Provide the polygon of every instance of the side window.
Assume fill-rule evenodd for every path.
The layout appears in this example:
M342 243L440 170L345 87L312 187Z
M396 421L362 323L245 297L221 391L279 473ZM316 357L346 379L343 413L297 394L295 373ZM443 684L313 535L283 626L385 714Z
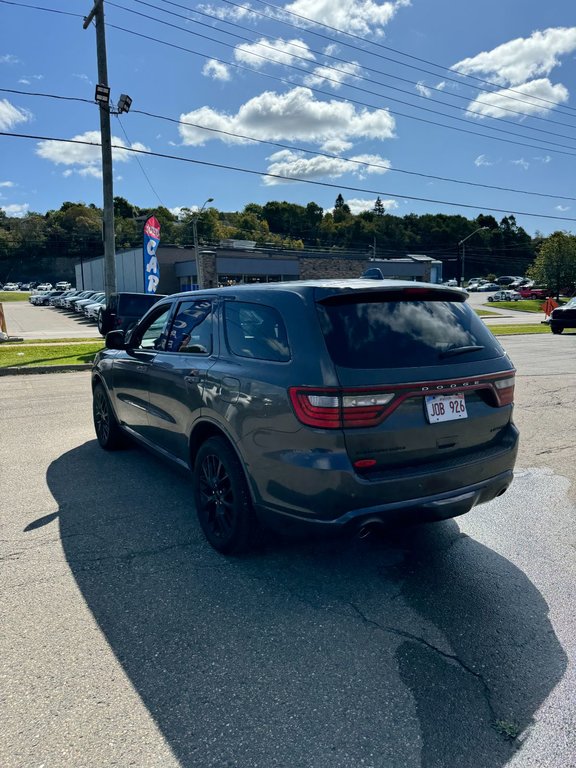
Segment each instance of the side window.
M207 300L188 300L180 303L171 326L165 347L165 351L184 353L211 354L212 350L213 328L212 330L213 320L212 303Z
M138 328L136 332L138 337L136 340L136 345L143 349L161 350L165 348L166 337L163 331L165 327L172 305L168 304L163 307L148 318L145 325Z
M284 323L280 314L275 308L256 304L229 301L225 303L224 313L225 325L225 331L228 347L237 356L280 362L288 361L291 357Z

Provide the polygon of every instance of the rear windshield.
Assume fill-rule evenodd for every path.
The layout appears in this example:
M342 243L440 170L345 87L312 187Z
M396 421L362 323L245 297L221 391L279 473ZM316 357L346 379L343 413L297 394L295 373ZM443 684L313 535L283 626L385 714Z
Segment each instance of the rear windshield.
M129 316L143 316L150 307L159 300L160 296L143 294L139 295L122 294L118 296L118 314Z
M495 358L504 354L500 345L469 306L460 301L434 300L428 291L425 300L399 300L398 294L350 295L331 297L317 304L321 326L330 355L336 365L348 368L373 369L426 366ZM446 298L445 293L438 298Z

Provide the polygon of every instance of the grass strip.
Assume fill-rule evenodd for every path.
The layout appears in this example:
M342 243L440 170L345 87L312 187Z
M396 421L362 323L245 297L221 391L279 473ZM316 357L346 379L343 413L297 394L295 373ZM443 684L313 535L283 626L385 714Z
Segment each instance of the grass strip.
M4 291L0 291L0 303L14 302L21 301L27 301L30 294L28 293L23 293Z
M103 344L100 340L90 344L80 344L74 343L62 345L50 344L41 344L26 347L13 345L0 347L0 368L13 367L27 367L73 365L91 363L97 351L103 348Z
M474 310L477 315L481 317L484 316L498 316L498 313L487 310L480 309L476 309Z
M514 325L487 325L487 326L494 336L510 335L533 334L551 334L549 325L545 324L534 324L524 325L516 324Z
M540 299L538 300L525 300L513 301L491 302L487 305L497 308L513 310L523 312L534 313L538 313L542 312L541 306L542 306L545 300Z

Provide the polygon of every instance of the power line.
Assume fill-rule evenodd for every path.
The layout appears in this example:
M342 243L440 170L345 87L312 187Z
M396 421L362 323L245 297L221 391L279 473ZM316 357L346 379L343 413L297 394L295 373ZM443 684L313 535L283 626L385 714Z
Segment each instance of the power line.
M346 99L316 88L308 86L309 90L343 102L355 104L405 118L472 135L538 150L545 152L553 152L569 156L576 156L571 152L566 152L562 149L576 149L572 147L541 139L543 143L552 145L548 147L543 147L487 134L442 123L371 104L350 98ZM107 22L108 27L179 50L204 58L206 54L128 29ZM453 116L449 116L435 110L415 105L392 97L387 97L392 101L396 101L411 107L442 116L449 119L468 124L467 120ZM228 62L212 57L214 61L243 70L254 74L254 70L235 62ZM293 83L287 79L261 72L255 72L261 76L278 81L293 87ZM521 138L528 138L520 134L491 126L484 126L489 130L496 131ZM231 47L229 44L214 39L202 34L184 30L199 37ZM347 84L347 87L374 95L370 90ZM152 19L158 22L181 30L181 28L158 19ZM50 11L54 9L24 5L35 9ZM10 0L0 0L0 2L8 3L12 5L20 5ZM292 66L291 68L310 74L307 70ZM124 9L147 18L153 18L137 12ZM267 58L256 54L251 54L260 58ZM331 81L331 77L323 79Z
M139 159L137 155L135 158L141 171L145 178L151 190L158 200L161 206L166 207L158 194ZM118 114L117 118L121 129L129 145L133 144L128 137L128 136L119 115Z
M220 22L245 31L249 31L248 27L226 19L222 19L216 15L193 9L179 3L173 2L169 0L162 0L163 2L175 7L183 9L200 16ZM559 125L570 128L575 127L568 124L538 115L528 115L524 112L520 112L499 105L499 108L507 112L536 120L553 123ZM526 99L517 99L497 91L480 88L474 85L470 85L456 80L452 80L460 85L489 93L497 93L500 97L508 99L532 106L535 106L534 102L527 101ZM407 83L414 86L419 84L415 81L411 80L390 73L377 70L362 64L362 69L368 72L373 72L377 74ZM470 97L453 93L447 94L440 88L426 85L426 88L465 101L469 101ZM306 48L312 52L346 64L351 64L356 63L330 54L322 53L310 48ZM385 60L391 60L386 57L375 54L362 48L344 42L345 46L366 54L372 55ZM419 95L405 90L381 83L377 83L383 87L388 88L412 95ZM334 43L334 38L316 32L312 30L306 30L313 34ZM133 2L159 10L162 10L144 0L133 0ZM283 24L302 32L303 27L281 20L282 25ZM191 20L189 16L184 16L164 9L165 13L187 20ZM437 99L428 99L431 101L458 109L457 105L451 105ZM305 49L304 46L293 43L294 47ZM265 14L258 14L269 20L273 19ZM368 78L364 78L357 75L350 75L352 76L368 80ZM197 21L194 22L203 26L209 26ZM226 34L233 34L221 29L220 31ZM242 39L249 40L239 35L234 35ZM502 119L492 116L488 116L492 119ZM124 8L130 12L136 13L135 11ZM109 1L110 6L116 4ZM262 46L271 48L271 46L264 45ZM337 68L329 67L328 68L338 70ZM428 98L423 96L419 96L419 98ZM402 62L396 62L406 66ZM452 78L444 78L448 81ZM464 110L469 113L472 110ZM531 130L539 130L532 127ZM560 136L562 134L551 134Z
M498 136L491 136L475 131L445 124L424 118L381 107L354 99L343 99L321 89L309 87L310 91L328 96L332 99L361 106L435 126L460 132L483 138L538 150L544 152L552 152L572 157L576 156L575 152L568 152L561 149L548 148L503 138ZM195 50L129 29L108 22L106 26L140 38L204 58L206 55ZM294 87L294 83L287 79L264 72L257 72L258 75ZM249 67L233 62L227 62L212 56L210 58L218 63L255 73ZM502 129L490 128L490 129L510 133ZM458 118L448 118L458 120Z
M219 40L213 37L187 29L183 29L179 26L163 20L128 8L112 1L108 0L108 5L115 7L135 15L186 33L232 49L236 48L233 44ZM446 114L446 113L390 96L383 97L381 94L374 93L374 91L349 83L345 83L345 87L379 98L385 98L391 101L416 109L469 125L469 121L464 118ZM347 98L342 98L311 86L307 86L310 90L328 95L341 101L356 103L375 109L381 110L384 108ZM485 129L525 139L531 138L519 133L489 125L485 125ZM576 150L576 147L557 143L543 138L537 138L540 142L565 149ZM572 137L554 133L529 126L525 126L526 129L536 131L563 138L573 141ZM306 76L310 76L310 72L305 68L296 66L292 64L284 65L289 69L304 73ZM262 54L251 52L250 55L263 60L276 63L273 59ZM342 85L343 83L336 78L332 78L324 76L324 80ZM386 108L390 114L397 114L414 119L422 119L413 116L402 114ZM292 58L304 61L309 61L304 57L291 54ZM265 73L255 72L249 67L241 67L244 69L248 69L251 73L259 75L265 75ZM333 67L327 66L325 68L341 74L341 71ZM507 124L511 122L500 118L491 118ZM365 80L372 82L367 78L357 75L353 75L358 79ZM443 105L455 109L459 109L456 105L445 104ZM238 66L233 62L220 62L232 66ZM225 34L232 35L236 37L240 36L223 30ZM205 27L209 26L195 21L197 25ZM262 47L272 49L272 46L263 44ZM488 138L494 138L482 133L476 135L482 135ZM395 88L392 86L387 86L378 82L384 87ZM108 23L107 26L120 28ZM249 38L240 38L250 41ZM452 126L442 126L445 127L454 127Z
M181 27L162 20L120 5L109 0L108 5L117 7L129 13L131 13L156 22L188 33L228 47L235 47L230 44L212 37L181 28ZM388 99L407 106L447 118L468 124L468 121L462 118L448 115L442 112L398 99L391 96L387 96ZM435 99L430 99L419 94L414 94L404 89L383 83L377 83L379 86L404 93L411 96L413 95L419 98L425 99L449 108L452 109L460 109L457 105ZM49 8L33 5L27 3L15 2L12 0L0 0L0 3L3 3L16 6L54 13L58 13L83 18L78 14L74 14ZM224 19L218 19L218 17L188 8L177 3L172 2L168 3L176 7L182 8L206 17L220 21L222 21L227 24L246 30L247 28ZM537 132L572 140L572 137L538 128L531 126L525 125L521 127L525 130L537 131ZM413 84L414 85L418 85L415 82L371 68L364 65L358 65L367 71L372 72ZM531 96L532 102L522 99L513 98L513 100L530 106L534 106L534 100L543 101L551 104L555 103L535 96ZM563 123L536 115L530 115L529 118L537 120L542 120L566 127L572 127L565 123ZM254 75L254 70L248 67L243 67L234 62L226 62L216 58L215 60L227 66L233 66L239 69L243 69L249 71ZM520 138L529 138L520 134L491 126L485 126L488 130L492 130L507 133L513 136L517 136ZM376 94L372 91L346 83L345 86L374 96L378 96L380 94ZM488 119L511 124L509 120L493 115L484 115L484 117L488 117ZM321 23L319 22L313 22L305 17L301 17L297 14L290 14L309 21L307 22L318 24L327 27L337 33L341 33L337 29ZM498 109L499 109L526 117L526 113L522 112L518 112L509 108L498 105ZM547 139L539 139L542 141L553 146L563 147L567 149L571 149L571 147L546 140ZM407 115L400 112L394 112L388 109L389 113L417 120L420 119L412 115ZM373 109L383 109L374 105L368 105L361 102L356 102L351 99L339 99L342 101L348 101L360 104L364 106L368 106ZM232 35L235 37L252 42L250 39L227 31L228 30L219 30L225 34ZM502 98L512 98L504 93L492 90L482 89L479 90L484 90L488 93L496 93ZM349 77L352 77L361 80L365 80L372 83L369 78L364 77L361 75L347 73ZM204 56L209 55L186 49L184 49L180 46L172 46L182 50L186 50L190 53L200 56ZM285 65L292 69L303 72L309 76L311 72L292 65ZM329 65L323 65L323 69L328 69L340 74L343 72L336 67L332 67ZM252 53L253 56L259 58L275 63L274 60L260 54ZM345 63L353 64L353 63L335 56L329 55L329 58ZM118 27L112 24L108 24L106 25L133 34L138 34L131 30L126 30L121 27ZM171 11L166 11L164 12L183 19L188 20L188 17L177 14ZM350 33L344 33L374 45L381 45L366 40ZM475 135L484 137L485 138L499 138L497 137L492 137L485 134L474 132L470 132ZM334 94L328 94L324 91L313 88L310 89L313 91L334 97ZM449 94L451 97L460 99L467 100L467 97L460 96L459 94ZM341 81L337 79L334 80L328 77L323 78L329 82L334 82L342 85ZM271 78L292 86L293 84L281 78ZM455 126L447 126L440 123L436 123L441 127L450 128L453 130L458 130ZM133 1L150 7L155 7L141 0L135 0ZM476 116L476 112L474 110L464 109L464 113L469 113ZM526 146L535 149L544 149L540 147L534 147L534 145L520 144L518 146ZM308 59L292 54L292 58L308 61ZM284 24L300 29L302 29L296 25L292 25L285 21L279 20ZM208 27L208 25L198 21L193 22L200 26ZM436 91L441 92L441 90L432 86L426 86L426 87ZM270 20L275 20L266 14L258 14ZM261 72L255 73L262 76L273 77ZM173 45L173 44L159 40L160 43L166 45ZM262 47L274 49L272 47L265 44L261 44ZM410 66L392 59L390 60L405 66ZM234 3L229 4L234 5L239 8L243 8L245 7ZM491 85L488 81L484 81L479 78L472 78L478 80L481 82L485 82ZM333 39L326 36L320 35L321 36L333 42ZM371 53L359 48L358 49L365 53ZM141 35L146 39L152 39L145 35ZM389 57L379 56L379 58L387 59ZM516 92L509 88L505 91ZM312 34L318 35L319 33L312 31ZM452 80L456 82L462 85L458 80ZM469 87L473 87L465 83L463 84ZM163 0L163 2L169 2L169 0ZM447 80L451 80L451 78L443 78ZM403 55L410 56L410 54L401 54ZM344 43L352 48L348 43ZM441 66L437 65L433 64L433 66ZM317 52L320 56L320 52ZM464 75L468 77L472 76Z
M354 165L369 168L385 169L390 172L402 173L428 179L480 188L559 200L576 201L576 197L564 196L550 193L538 192L485 184L439 176L380 164L356 160L329 153L317 151L285 143L262 139L247 135L215 128L150 112L145 110L131 109L132 114L138 114L179 125L185 125L209 132L213 132L234 138L274 147L331 159L341 160ZM7 92L15 94L49 98L86 103L93 105L94 101L83 98L36 92L31 92L15 89L0 88L0 92ZM129 140L121 123L122 128L127 139Z
M10 5L15 6L21 7L53 13L59 15L65 15L69 16L83 19L85 14L81 14L64 11L59 9L55 9L43 7L21 2L13 2L13 0L0 0L1 3Z
M451 201L420 197L382 190L375 190L350 186L295 177L287 177L263 171L179 156L122 146L111 145L113 149L183 162L258 176L298 182L320 187L366 193L366 194L389 197L394 197L455 207L477 210L481 209L508 215L523 216L562 221L576 222L576 218L521 211L513 211L480 204L474 205ZM100 147L100 143L81 140L0 131L0 135L11 137L30 139L38 141L52 141L61 143Z
M453 69L404 52L348 32L336 28L326 24L278 7L263 0L256 0L278 12L296 17L307 22L308 24L323 27L332 31L337 34L352 38L385 50L389 50L417 61L422 62L434 67L459 74L462 76L490 86L490 89L482 88L463 83L459 80L425 70L395 59L373 53L357 46L345 42L341 43L348 47L406 67L412 68L435 77L443 77L444 80L468 87L474 87L487 93L495 93L501 97L529 105L534 106L533 100L552 105L549 109L553 111L564 109L576 112L575 108L562 105L542 97L531 96L532 102L509 96L508 93L525 94L512 88L502 89L509 93L494 90L494 83ZM84 15L64 11L11 0L0 0L0 3L58 14L80 18L84 18ZM295 29L302 30L301 26L288 22L280 17L274 17L243 5L227 0L222 0L222 2L265 18L291 27ZM196 13L243 29L247 28L225 19L220 19L216 16L198 11L168 0L160 1L186 10L192 13ZM319 33L312 29L307 29L308 32L333 43L335 39ZM531 119L547 120L567 127L571 127L564 123L533 115ZM414 84L414 82L388 73L379 73L386 76ZM431 86L425 86L436 91L442 91L438 87ZM455 94L450 94L457 98L465 98ZM504 107L498 107L507 111L514 111ZM123 9L133 13L138 12L128 9ZM133 1L148 5L140 0ZM369 68L363 67L369 71L376 71ZM338 57L330 56L337 61ZM111 1L109 5L115 5ZM516 113L524 115L526 113Z
M255 0L261 4L269 7L279 14L276 18L257 11L253 8L241 5L230 0L220 0L224 3L262 16L270 20L302 29L296 25L292 25L282 20L281 14L286 14L300 19L313 26L320 26L345 37L349 37L388 51L393 52L419 62L450 72L455 72L463 77L479 82L494 88L494 83L484 79L430 61L377 42L362 37L353 33L342 30L277 6L264 0ZM440 76L449 81L461 84L459 80L436 74L412 65L397 60L382 56L381 58L390 60L403 66L422 71L435 77ZM535 99L550 104L555 108L566 109L576 113L576 108L559 105L555 102L541 97L532 97ZM511 88L505 89L512 93L524 94ZM161 2L172 4L169 0L161 0ZM312 30L312 34L319 34Z

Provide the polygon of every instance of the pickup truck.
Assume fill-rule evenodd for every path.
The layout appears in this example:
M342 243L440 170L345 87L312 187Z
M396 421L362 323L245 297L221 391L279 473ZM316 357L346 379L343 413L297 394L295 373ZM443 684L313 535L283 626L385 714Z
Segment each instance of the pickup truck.
M546 288L528 287L521 287L517 289L517 290L520 295L523 299L546 299L549 295L550 292Z

